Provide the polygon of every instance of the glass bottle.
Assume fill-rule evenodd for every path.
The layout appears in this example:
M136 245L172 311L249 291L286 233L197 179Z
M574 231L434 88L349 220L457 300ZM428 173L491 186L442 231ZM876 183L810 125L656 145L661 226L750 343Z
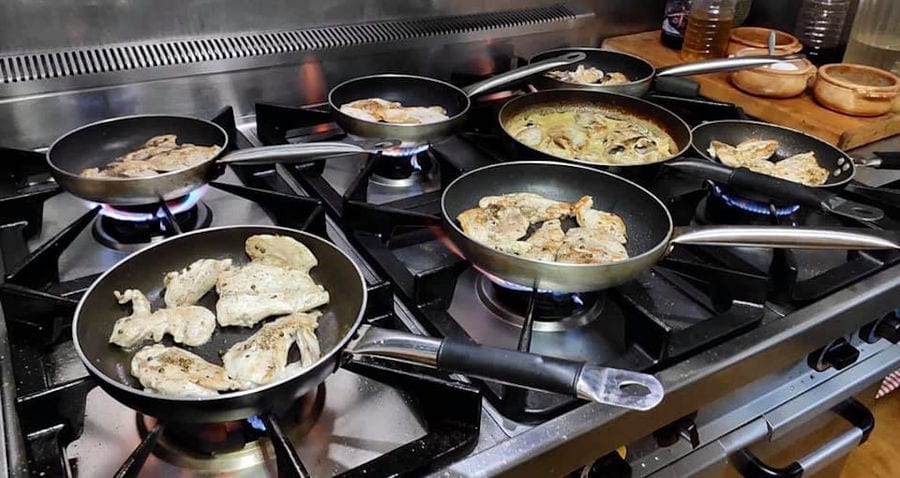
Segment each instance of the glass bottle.
M674 49L681 49L683 44L685 31L687 26L688 18L691 6L691 0L667 0L665 7L664 15L661 32L661 42L668 47Z
M725 57L735 13L735 0L693 0L681 55L684 60L689 61Z
M860 0L858 8L843 60L846 63L860 63L884 69L900 75L900 4L895 0Z
M847 39L856 9L857 0L803 0L798 15L794 31L795 36L800 40L804 47L804 52L809 60L817 65L840 62L846 49Z

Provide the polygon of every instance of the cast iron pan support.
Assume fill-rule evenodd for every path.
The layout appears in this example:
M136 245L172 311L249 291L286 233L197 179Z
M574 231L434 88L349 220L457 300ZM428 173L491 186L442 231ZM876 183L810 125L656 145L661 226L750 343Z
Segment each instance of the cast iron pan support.
M308 478L311 476L300 459L293 445L283 432L277 422L276 418L271 413L263 416L264 423L275 451L277 463L278 475L281 478Z
M154 449L159 438L162 433L164 426L161 422L157 422L153 429L147 434L138 446L126 460L115 474L114 478L137 478L148 456Z

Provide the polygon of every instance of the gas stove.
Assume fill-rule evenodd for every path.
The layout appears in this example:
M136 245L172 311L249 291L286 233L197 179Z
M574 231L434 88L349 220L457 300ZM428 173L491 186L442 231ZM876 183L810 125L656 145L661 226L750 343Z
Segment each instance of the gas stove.
M291 472L292 465L276 458L269 440L289 440L312 476L417 475L441 469L448 474L489 475L507 470L543 476L568 473L623 444L637 443L717 400L725 400L735 388L795 366L821 374L801 385L808 390L858 363L898 354L881 336L897 342L896 294L900 286L896 253L831 251L809 252L735 248L679 247L638 280L607 292L557 294L520 288L484 275L460 257L442 234L439 217L441 188L465 171L511 158L493 120L502 99L521 92L510 90L473 104L469 122L458 134L434 145L376 155L355 154L304 165L236 166L205 187L175 201L126 209L82 202L47 181L40 153L0 150L3 260L6 275L0 294L11 359L3 361L4 397L3 415L10 460L25 474L104 476L121 471L145 476L198 475L254 476ZM200 427L168 426L159 434L154 420L116 403L87 377L71 346L69 322L78 298L98 274L142 246L196 228L231 224L274 224L305 230L332 240L362 266L370 290L367 322L409 331L653 373L666 385L667 398L656 410L640 414L395 363L355 359L329 378L316 394L305 397L275 426L255 420ZM830 225L900 229L891 184L872 193L863 187L848 195L886 210L886 220L864 226L789 205L758 204L730 194L716 185L664 170L658 177L641 179L668 206L677 225L723 223ZM323 105L300 107L258 104L254 116L238 118L227 107L214 119L229 131L234 148L297 142L348 140ZM650 96L694 122L742 115L734 105ZM635 446L641 460L669 446ZM698 435L693 448L718 437ZM596 464L585 473L607 470ZM866 338L854 332L866 325Z

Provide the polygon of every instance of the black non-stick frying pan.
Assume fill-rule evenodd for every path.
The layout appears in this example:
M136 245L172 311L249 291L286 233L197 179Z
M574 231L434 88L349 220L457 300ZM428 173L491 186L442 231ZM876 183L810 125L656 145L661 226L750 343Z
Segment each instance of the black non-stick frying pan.
M351 259L329 242L306 233L279 227L247 226L229 226L186 233L150 246L128 257L98 278L78 304L73 323L73 340L76 351L88 370L111 396L135 410L168 421L192 423L229 421L280 411L304 394L312 391L341 365L342 360L354 354L376 355L410 361L515 385L577 396L589 400L637 409L649 409L659 403L664 392L653 376L577 362L421 336L361 325L366 303L366 285L359 270ZM130 372L130 360L136 350L126 350L107 342L116 319L132 314L129 308L118 305L112 291L133 288L143 291L156 309L162 306L163 277L167 272L180 270L199 258L232 258L237 266L247 261L244 251L245 239L255 234L277 234L292 237L307 246L318 257L319 265L311 271L312 278L327 289L332 297L330 303L319 310L323 313L317 331L323 356L310 367L287 375L272 383L249 390L224 393L214 397L175 397L144 391ZM236 342L247 339L257 328L219 327L210 342L198 347L184 347L211 362L221 364L220 355ZM214 311L216 296L210 292L201 304ZM621 388L625 384L641 384L641 393Z
M230 152L223 150L229 140L225 130L211 121L193 117L166 115L139 115L109 119L86 125L67 133L52 144L47 152L46 157L52 175L59 185L76 196L89 201L122 206L154 204L162 200L176 199L205 184L222 173L226 164L249 164L279 162L297 162L321 160L334 155L378 150L399 145L398 140L363 141L357 144L328 142L269 146ZM215 145L223 148L220 154L194 166L149 177L123 178L84 177L79 174L86 168L102 168L121 156L139 148L152 136L175 134L179 142L207 146Z
M438 141L448 136L464 122L470 106L472 97L518 81L544 71L569 65L585 58L583 53L571 52L562 54L496 75L480 82L461 88L437 79L405 74L379 74L351 79L334 87L329 93L329 103L338 124L347 132L356 136L370 138L398 138L404 142L403 146L415 146ZM342 112L341 106L354 101L369 98L379 98L400 103L405 106L441 106L446 110L448 119L428 124L394 124L360 119Z
M824 249L900 249L900 232L870 232L865 229L836 228L832 229L765 226L729 226L675 227L667 209L659 199L641 186L608 172L577 165L543 161L498 163L463 174L445 188L442 198L442 213L448 237L464 257L480 270L511 283L555 292L580 292L601 290L629 282L648 270L667 253L672 245L681 244ZM626 224L628 240L626 246L629 256L627 260L603 264L569 264L536 260L498 251L467 236L457 221L458 214L476 206L482 197L529 191L559 201L573 202L585 195L593 196L594 208L618 214ZM574 226L569 218L567 226Z

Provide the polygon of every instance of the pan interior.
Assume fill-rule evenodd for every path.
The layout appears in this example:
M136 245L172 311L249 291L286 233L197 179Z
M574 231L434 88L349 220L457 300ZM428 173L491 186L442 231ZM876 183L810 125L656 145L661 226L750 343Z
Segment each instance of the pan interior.
M343 105L353 101L370 98L380 98L391 101L399 102L404 106L441 106L447 111L447 115L451 118L465 112L469 104L468 98L461 90L441 81L428 78L402 75L377 75L350 80L336 87L330 94L330 101L333 107L338 109Z
M770 160L776 162L797 154L806 153L812 151L820 165L831 172L825 184L829 185L843 181L851 177L853 168L842 169L838 164L838 159L844 159L844 164L852 164L850 160L842 151L827 143L814 137L792 130L765 123L734 121L717 121L701 124L693 129L693 148L706 159L712 159L707 150L711 141L716 140L733 146L747 140L778 140L778 148ZM835 170L840 170L840 174L834 175Z
M163 307L163 277L167 272L180 270L196 260L203 258L231 258L236 266L249 262L244 251L244 241L253 234L279 234L293 237L308 247L318 259L319 265L311 271L312 278L327 289L331 295L331 303L318 309L323 313L316 331L323 356L335 353L342 340L353 331L364 303L364 293L357 270L351 262L333 246L322 240L299 232L277 228L255 227L239 227L205 230L199 233L187 234L134 254L116 266L99 280L84 299L79 309L75 331L80 347L88 361L108 378L141 390L141 385L130 373L130 362L133 354L143 346L152 345L149 341L129 350L107 343L116 319L132 314L130 304L122 306L116 302L112 291L132 288L141 290L152 304L153 311ZM210 342L197 347L178 346L197 354L213 363L221 365L221 356L232 345L249 337L261 327L263 321L252 328L218 326ZM213 289L199 304L214 312L217 296ZM166 345L175 345L168 336L162 341Z
M667 211L653 195L634 184L609 173L581 167L543 162L524 162L520 163L507 163L497 166L484 168L461 177L445 191L444 207L449 219L454 220L463 211L477 206L482 197L521 192L536 193L548 198L572 203L587 194L593 197L595 209L615 213L621 217L626 225L628 240L626 248L631 258L654 249L668 239L672 223ZM567 225L574 226L574 220Z
M624 74L631 82L635 82L651 78L654 74L654 68L647 62L639 58L626 54L606 50L587 48L567 48L548 51L537 55L530 60L531 63L555 57L570 52L581 52L586 54L585 60L573 65L566 67L566 69L574 70L578 65L582 65L586 68L594 67L606 73L618 72Z
M643 100L624 95L595 91L558 89L534 92L511 100L500 111L500 122L506 134L523 146L543 155L550 154L526 145L515 139L515 132L510 129L511 124L517 117L534 112L545 110L587 109L602 110L622 116L633 118L661 131L670 137L674 144L673 154L656 162L662 162L682 154L691 145L691 133L687 124L672 112ZM653 163L644 163L632 165L599 163L559 157L560 159L596 166L639 166Z
M126 117L95 123L70 132L52 145L48 155L49 161L58 168L71 174L78 175L83 169L105 166L117 158L139 148L149 139L157 135L176 134L179 143L189 143L202 146L218 145L223 148L228 141L221 128L210 122L195 118L159 115Z

